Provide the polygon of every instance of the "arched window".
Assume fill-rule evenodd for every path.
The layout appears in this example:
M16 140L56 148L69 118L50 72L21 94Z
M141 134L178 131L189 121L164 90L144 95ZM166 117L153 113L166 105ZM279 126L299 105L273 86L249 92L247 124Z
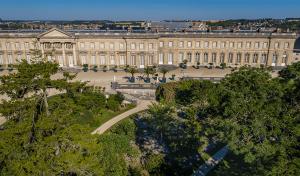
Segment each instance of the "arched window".
M168 56L168 64L171 65L173 64L173 53L169 53Z
M272 61L272 66L275 66L277 63L278 59L278 55L277 54L273 54Z
M204 53L204 62L207 63L208 63L208 53Z
M197 52L195 56L195 60L197 63L200 62L200 53Z
M241 53L237 53L237 59L236 63L239 63L240 65L241 61L242 55Z
M222 53L220 55L220 63L224 63L225 59L225 55L226 54Z
M228 62L229 63L233 63L233 53L229 53Z
M283 66L287 65L288 59L288 55L285 53L284 52L282 59L282 66Z
M250 55L251 54L247 53L245 55L245 63L249 63L250 61Z
M263 53L265 54L262 54L261 59L261 64L266 64L267 60L267 54Z
M187 53L187 56L188 62L192 62L192 53Z
M217 54L216 53L212 53L212 63L216 63Z

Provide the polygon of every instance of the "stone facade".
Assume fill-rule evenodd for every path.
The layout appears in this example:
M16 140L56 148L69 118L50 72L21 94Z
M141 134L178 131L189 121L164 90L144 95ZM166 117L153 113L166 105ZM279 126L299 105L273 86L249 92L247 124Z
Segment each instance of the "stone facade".
M259 66L264 63L270 66L285 66L294 62L293 51L294 45L296 38L296 34L282 33L202 33L182 33L144 33L117 31L71 31L67 32L57 29L52 29L46 32L30 31L10 31L0 32L0 65L6 66L10 64L16 64L19 60L24 59L30 61L31 57L30 49L37 48L41 50L43 55L50 60L55 60L62 67L77 67L87 63L90 66L117 66L121 67L127 65L143 68L147 66L158 65L173 65L177 66L185 60L189 66L199 64L203 66L211 64L217 66L224 62L228 66L240 66L244 65Z

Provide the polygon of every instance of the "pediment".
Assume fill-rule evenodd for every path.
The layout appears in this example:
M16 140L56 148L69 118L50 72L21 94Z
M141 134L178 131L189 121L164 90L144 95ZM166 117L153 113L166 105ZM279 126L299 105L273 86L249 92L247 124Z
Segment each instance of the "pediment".
M39 38L70 38L74 37L72 35L67 33L67 32L54 28L55 29L52 29L39 35Z

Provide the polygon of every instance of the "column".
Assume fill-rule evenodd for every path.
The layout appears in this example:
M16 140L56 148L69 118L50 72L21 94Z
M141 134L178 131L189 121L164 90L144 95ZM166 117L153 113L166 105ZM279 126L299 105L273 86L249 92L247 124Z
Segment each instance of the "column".
M44 43L40 43L41 50L42 54L42 58L45 58L44 51Z
M73 56L74 66L77 66L77 61L76 48L75 49L76 45L75 43L72 44L73 50Z
M63 63L65 67L66 65L66 58L65 55L66 57L65 52L65 43L62 43L63 55Z

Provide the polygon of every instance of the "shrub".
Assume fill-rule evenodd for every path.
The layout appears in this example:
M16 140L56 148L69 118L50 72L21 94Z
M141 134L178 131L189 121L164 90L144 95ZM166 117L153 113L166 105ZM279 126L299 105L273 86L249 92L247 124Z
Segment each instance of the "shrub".
M159 170L159 169L164 162L164 156L161 154L152 154L148 155L146 160L145 162L145 166L144 166L145 168L150 174L158 170Z
M93 68L93 71L95 72L99 71L96 69L99 68L95 65Z
M120 105L119 102L112 98L109 98L107 101L107 108L113 111L118 111L120 109Z
M88 71L88 64L83 64L83 71L86 72Z

